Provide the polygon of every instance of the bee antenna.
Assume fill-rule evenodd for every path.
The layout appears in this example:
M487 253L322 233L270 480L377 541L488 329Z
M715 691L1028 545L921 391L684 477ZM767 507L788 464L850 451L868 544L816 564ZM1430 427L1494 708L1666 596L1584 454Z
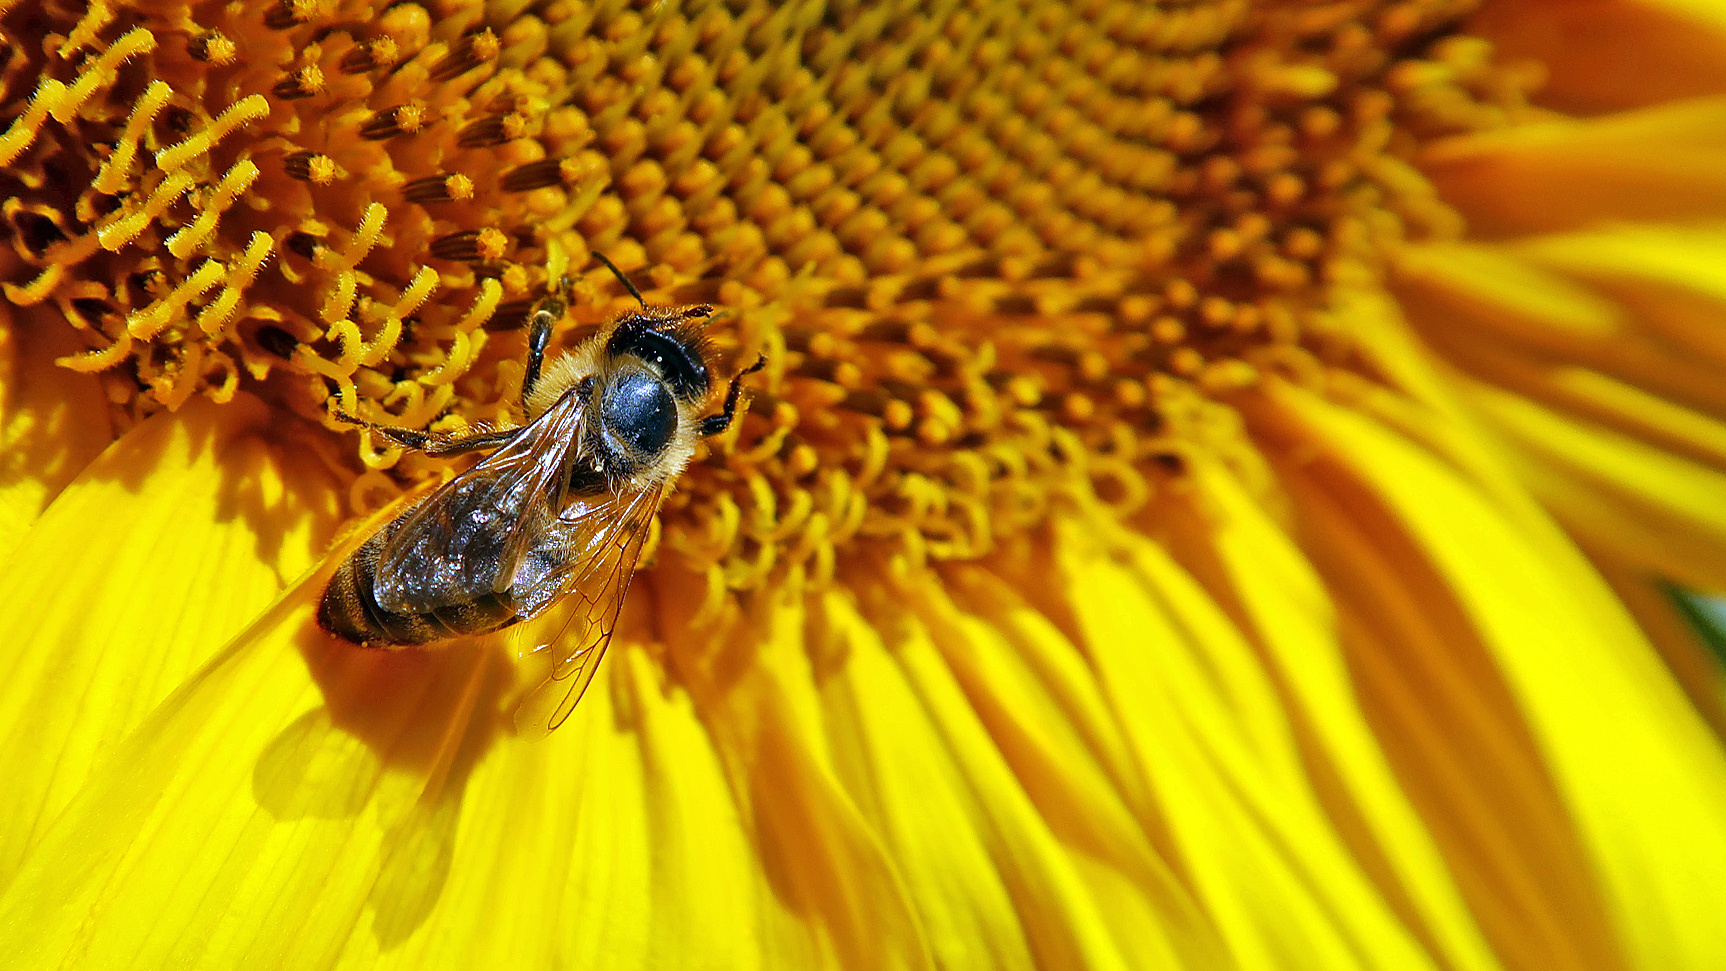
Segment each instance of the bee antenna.
M607 257L602 253L594 250L593 255L612 272L625 288L641 305L644 309L648 308L640 292L617 266Z

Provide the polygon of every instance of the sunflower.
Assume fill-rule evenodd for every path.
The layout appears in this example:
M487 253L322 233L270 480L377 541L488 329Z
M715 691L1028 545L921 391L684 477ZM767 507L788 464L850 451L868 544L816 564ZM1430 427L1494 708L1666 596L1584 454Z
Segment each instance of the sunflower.
M1726 140L1726 10L1702 0L1251 0L898 3L258 0L196 4L0 0L0 83L11 120L0 136L0 389L0 767L0 935L12 967L196 966L1702 969L1726 966L1726 681L1674 590L1726 591ZM511 715L534 680L505 634L393 652L335 642L313 620L325 580L347 549L455 469L340 419L443 432L517 422L527 319L569 280L566 349L633 303L595 256L606 254L657 304L713 303L712 354L727 375L764 354L734 428L704 445L660 511L610 651L576 715L546 739L524 738Z

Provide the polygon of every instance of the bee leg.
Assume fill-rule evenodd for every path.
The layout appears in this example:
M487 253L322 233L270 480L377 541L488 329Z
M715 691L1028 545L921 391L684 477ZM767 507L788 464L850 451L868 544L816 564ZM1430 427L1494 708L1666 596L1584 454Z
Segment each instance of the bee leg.
M562 318L572 291L573 281L567 274L560 280L559 289L560 296L549 300L533 313L529 326L528 352L525 364L520 398L522 409L526 413L528 400L540 377L545 354L554 326Z
M767 361L763 354L753 365L737 373L730 381L722 412L718 414L705 417L698 423L698 431L701 436L706 437L719 434L727 430L732 423L743 377L762 369Z
M520 428L503 429L481 432L466 436L444 436L408 429L381 425L356 418L338 410L334 415L339 419L368 429L403 447L420 451L432 456L445 456L498 447L515 437Z
M558 318L545 309L541 309L535 313L530 325L528 344L528 352L525 364L521 392L521 402L524 413L527 408L527 402L540 376L546 348L550 339L553 326Z

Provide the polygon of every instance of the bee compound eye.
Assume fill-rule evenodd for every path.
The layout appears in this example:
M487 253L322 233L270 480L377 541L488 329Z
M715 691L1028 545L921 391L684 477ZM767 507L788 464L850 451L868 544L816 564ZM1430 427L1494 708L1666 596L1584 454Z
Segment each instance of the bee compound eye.
M674 431L676 419L675 404L668 388L661 382L645 375L636 374L623 377L607 389L602 402L602 414L605 425L612 435L626 443L641 455L655 456L667 446Z

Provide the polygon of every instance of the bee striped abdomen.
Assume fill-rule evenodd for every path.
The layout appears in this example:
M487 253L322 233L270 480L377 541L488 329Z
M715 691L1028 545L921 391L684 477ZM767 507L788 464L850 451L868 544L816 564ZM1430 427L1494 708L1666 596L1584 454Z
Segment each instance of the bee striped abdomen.
M354 643L378 646L407 646L425 644L458 636L484 633L507 627L521 618L508 594L492 594L464 602L444 605L425 613L396 613L379 606L375 591L375 574L383 546L395 529L388 527L373 536L340 565L332 577L319 606L318 623L323 629Z

